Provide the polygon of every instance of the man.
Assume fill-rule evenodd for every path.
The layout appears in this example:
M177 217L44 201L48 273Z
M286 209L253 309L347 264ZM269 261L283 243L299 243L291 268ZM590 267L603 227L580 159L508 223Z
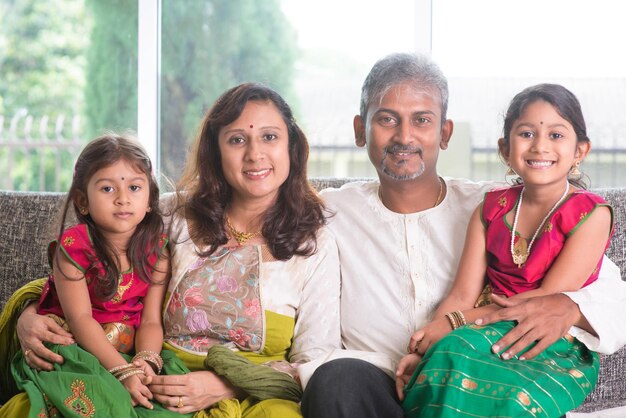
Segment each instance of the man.
M407 54L392 54L375 64L363 85L360 112L354 119L356 144L367 149L371 161L377 169L379 181L352 183L338 189L323 191L328 207L336 213L328 225L338 242L342 279L341 322L344 351L333 353L309 380L302 403L303 416L313 418L354 417L404 417L397 397L394 376L397 362L406 352L410 336L430 319L430 315L451 286L463 247L466 228L472 212L493 184L439 178L436 165L439 152L447 148L453 132L453 122L446 118L448 99L447 81L437 66L426 57ZM605 259L599 281L577 292L513 302L495 298L504 308L482 318L484 323L515 319L520 324L492 348L505 357L513 355L535 341L539 343L525 355L530 359L562 336L574 325L580 326L569 331L591 349L602 352L613 352L626 343L624 332L618 333L613 317L624 317L625 290L616 265ZM505 352L500 349L516 343Z

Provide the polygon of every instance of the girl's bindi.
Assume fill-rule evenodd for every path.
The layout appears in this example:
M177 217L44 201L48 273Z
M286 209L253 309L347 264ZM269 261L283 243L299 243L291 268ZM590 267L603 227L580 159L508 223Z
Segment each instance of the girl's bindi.
M540 123L542 126L544 122L542 121L540 121Z
M250 124L249 127L250 128L252 129L253 128L253 124Z

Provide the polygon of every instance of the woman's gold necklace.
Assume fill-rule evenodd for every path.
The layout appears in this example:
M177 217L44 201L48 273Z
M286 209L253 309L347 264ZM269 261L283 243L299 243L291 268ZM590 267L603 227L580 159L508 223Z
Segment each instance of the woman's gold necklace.
M252 233L238 231L231 223L229 217L225 216L226 224L232 237L237 241L238 245L242 245L251 239L259 235L261 231L251 232Z
M526 241L522 236L518 241L518 245L515 245L515 234L519 217L521 205L523 200L524 188L522 188L514 216L514 220L511 235L510 249L512 257L514 263L518 265L518 268L521 268L528 258L533 244L546 222L553 213L564 200L567 197L569 189L569 182L566 182L566 187L563 194L546 215L538 227L535 231L529 244L526 246Z

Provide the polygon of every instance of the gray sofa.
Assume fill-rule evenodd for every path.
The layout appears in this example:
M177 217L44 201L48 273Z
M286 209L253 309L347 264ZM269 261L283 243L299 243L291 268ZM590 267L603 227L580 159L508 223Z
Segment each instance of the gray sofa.
M62 193L0 192L0 307L4 307L7 300L14 291L28 280L46 276L49 272L46 255L47 244L54 235L56 217L65 197ZM626 405L626 349L622 349L610 356L602 356L600 378L597 386L578 411L589 412ZM622 280L626 279L626 188L616 189L595 190L612 204L615 210L616 232L607 254L622 270ZM311 182L317 188L338 187L348 179L315 179ZM615 318L617 322L624 318Z

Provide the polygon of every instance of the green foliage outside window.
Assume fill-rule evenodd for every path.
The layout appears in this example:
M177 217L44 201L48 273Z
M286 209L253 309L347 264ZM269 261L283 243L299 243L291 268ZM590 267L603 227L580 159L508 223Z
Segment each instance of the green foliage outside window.
M292 84L294 64L296 57L295 33L282 13L278 0L207 1L203 0L180 1L174 0L163 0L162 20L161 138L162 171L171 178L177 179L181 173L189 144L192 140L203 114L223 91L240 83L250 81L265 83L276 89L292 103Z
M137 77L137 34L138 6L136 0L0 0L0 117L4 117L3 129L0 133L0 174L9 172L13 184L0 183L0 187L21 190L68 190L73 161L81 144L106 130L137 130ZM295 33L280 10L279 0L254 1L196 0L162 0L161 71L161 137L162 171L174 180L179 176L189 144L203 114L222 91L244 81L264 82L275 88L293 104L292 84L294 63L296 58ZM71 141L78 136L79 146L62 151L42 145L20 151L2 145L8 141L26 141L24 130L27 115L32 118L32 133L35 141ZM8 137L7 130L15 114L20 114L17 139ZM65 117L64 129L59 131L54 127L58 117ZM46 116L50 120L42 135L39 131L40 122ZM73 116L80 117L72 128Z

